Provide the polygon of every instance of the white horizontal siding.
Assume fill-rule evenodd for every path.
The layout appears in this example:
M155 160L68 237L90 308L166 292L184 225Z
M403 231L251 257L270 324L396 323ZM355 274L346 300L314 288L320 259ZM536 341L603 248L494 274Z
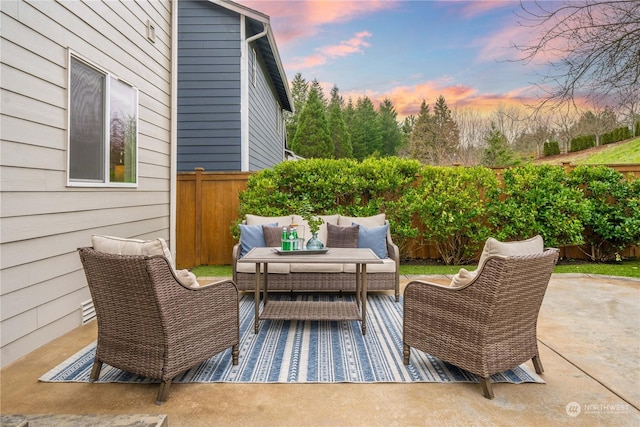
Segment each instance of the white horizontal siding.
M78 270L67 275L57 277L23 289L4 295L0 304L1 315L1 320L8 319L25 311L51 303L62 297L72 293L86 288L84 281L84 274L82 270ZM68 312L76 310L82 300L79 296L76 307L61 307L60 312ZM49 313L49 320L45 323L51 323L51 313ZM87 293L82 296L86 299Z
M112 208L117 204L126 207L157 205L166 203L166 194L162 192L148 192L140 193L132 190L110 189L111 190L99 193L90 190L83 192L83 197L79 198L77 192L33 192L27 199L20 194L14 192L2 193L0 202L4 207L2 216L6 219L12 217L47 214L61 212L75 212L99 210Z
M64 212L41 215L34 215L3 218L3 225L0 231L0 237L3 243L8 243L28 239L70 232L76 230L80 227L87 229L102 227L129 221L141 221L159 216L165 215L164 202L154 205L130 207L120 206L114 206L97 210L87 210L75 212Z
M74 252L77 248L91 245L90 237L94 234L104 234L128 237L136 237L143 238L142 235L149 238L158 237L168 239L168 231L169 223L168 212L169 208L165 207L164 211L159 211L156 217L138 221L105 225L99 228L81 228L72 232L45 236L34 239L16 241L2 244L2 256L0 260L1 269L17 266L27 263L31 263L51 257ZM82 227L82 223L77 226Z
M52 323L43 326L28 334L23 335L18 339L2 347L2 364L6 365L39 347L44 343L51 341L55 337L60 336L60 331L71 330L78 326L79 311L71 312Z
M47 280L67 274L71 271L75 271L81 269L81 263L77 253L75 251L38 260L30 263L17 265L18 266L3 269L0 273L0 280L3 284L1 291L2 294L6 294L43 282ZM86 246L91 243L88 241L82 246Z
M0 108L1 143L0 152L0 218L2 225L0 232L0 359L3 366L81 324L80 303L90 297L76 248L90 245L91 234L105 234L140 238L169 237L170 216L171 146L171 3L167 0L149 2L115 1L4 1L0 2L1 15ZM66 186L67 156L67 69L69 50L139 89L138 164L138 188L79 188ZM155 44L146 39L147 20L155 26Z
M34 145L61 150L66 150L66 130L62 128L56 128L38 123L30 122L26 126L23 120L18 118L2 115L0 118L0 127L2 130L2 139L6 141Z

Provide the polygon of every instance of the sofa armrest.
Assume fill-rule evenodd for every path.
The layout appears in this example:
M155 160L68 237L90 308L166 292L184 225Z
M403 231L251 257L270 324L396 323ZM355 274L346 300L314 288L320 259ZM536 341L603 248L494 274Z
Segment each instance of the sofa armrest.
M233 248L232 253L232 279L236 284L237 282L237 262L240 257L241 246L240 243L236 243Z
M388 257L392 259L396 262L397 265L399 265L399 250L398 246L394 243L393 242L390 235L387 235L387 242L386 240L387 247Z
M392 259L395 263L395 277L394 279L395 297L397 303L399 300L400 276L399 271L400 263L400 259L399 248L392 240L390 229L387 231L386 242L387 246L388 258Z

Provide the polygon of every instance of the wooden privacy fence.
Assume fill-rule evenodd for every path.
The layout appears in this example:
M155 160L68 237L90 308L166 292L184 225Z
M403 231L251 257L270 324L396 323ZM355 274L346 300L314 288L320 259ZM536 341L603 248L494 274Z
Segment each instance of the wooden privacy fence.
M252 172L206 172L199 167L195 172L180 172L177 177L176 268L190 268L200 265L227 265L232 263L232 251L235 241L231 232L231 227L238 215L239 199L238 195L246 188L247 180ZM440 258L434 245L419 238L411 242L406 249L407 258L434 259ZM562 257L577 259L587 259L577 246L560 247ZM626 165L609 165L625 175L630 173L640 178L640 164L628 164ZM629 257L640 257L640 248L633 246L622 254ZM565 168L570 169L574 166L564 164ZM500 170L496 170L499 176L501 175Z
M190 268L200 265L224 265L231 264L234 241L230 228L237 216L239 204L239 193L245 190L249 172L205 172L199 168L194 172L179 173L177 177L176 264L178 268Z

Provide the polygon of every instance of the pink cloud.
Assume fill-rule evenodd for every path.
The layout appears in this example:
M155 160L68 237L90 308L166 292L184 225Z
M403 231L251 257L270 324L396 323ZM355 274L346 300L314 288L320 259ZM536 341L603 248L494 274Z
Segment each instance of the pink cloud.
M364 14L373 14L381 10L395 8L400 0L355 0L333 1L302 0L292 1L246 0L239 2L243 5L270 16L272 24L278 40L278 44L283 46L299 38L312 36L318 33L322 26L333 23L346 22Z
M390 99L397 111L399 120L403 120L406 116L419 114L422 101L425 100L432 108L439 96L443 96L451 110L455 106L472 108L483 114L489 114L497 110L501 106L515 106L522 107L526 104L535 104L536 96L535 87L530 86L519 88L503 94L489 93L481 93L475 88L461 84L454 84L447 78L435 81L426 81L411 85L405 85L394 87L386 91L378 92L369 90L361 92L353 91L342 93L343 98L347 101L350 97L354 102L360 97L367 96L372 100L373 104L377 106L386 99Z
M321 65L325 64L327 61L327 56L320 54L316 54L305 57L299 58L295 58L290 62L286 64L286 68L298 70L312 68Z
M327 63L328 58L332 58L343 57L357 53L362 53L364 48L371 46L364 38L372 37L372 34L366 31L358 32L352 39L342 41L338 44L322 47L317 49L317 53L301 58L295 58L284 66L289 69L299 70L313 67Z
M341 42L337 45L323 47L319 49L321 53L330 57L341 57L350 55L356 53L361 53L363 47L370 47L369 43L365 41L365 38L372 37L372 34L366 31L363 31L358 33L351 39Z
M488 1L472 1L464 2L460 5L462 6L458 11L458 13L466 18L470 18L478 16L490 11L501 8L508 7L512 7L518 4L518 1L511 0L497 1Z

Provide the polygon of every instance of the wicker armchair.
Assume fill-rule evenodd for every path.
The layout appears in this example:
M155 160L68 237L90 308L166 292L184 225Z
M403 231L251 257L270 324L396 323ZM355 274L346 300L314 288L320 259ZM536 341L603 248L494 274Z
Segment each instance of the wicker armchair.
M99 252L91 248L80 248L79 252L96 311L98 326L97 350L90 381L97 381L103 363L133 373L151 378L160 379L161 383L155 404L163 404L168 397L172 379L180 373L204 361L231 346L233 365L238 364L239 325L238 292L234 282L227 280L196 288L186 287L178 281L167 259L163 256L125 255L116 255Z
M491 400L494 396L489 375L514 368L531 359L538 374L543 372L537 345L537 319L540 307L554 267L558 258L558 249L548 249L540 254L509 257L489 256L473 280L465 286L451 287L420 281L414 281L407 284L404 294L403 348L404 364L410 364L410 347L421 350L479 376L485 397Z

